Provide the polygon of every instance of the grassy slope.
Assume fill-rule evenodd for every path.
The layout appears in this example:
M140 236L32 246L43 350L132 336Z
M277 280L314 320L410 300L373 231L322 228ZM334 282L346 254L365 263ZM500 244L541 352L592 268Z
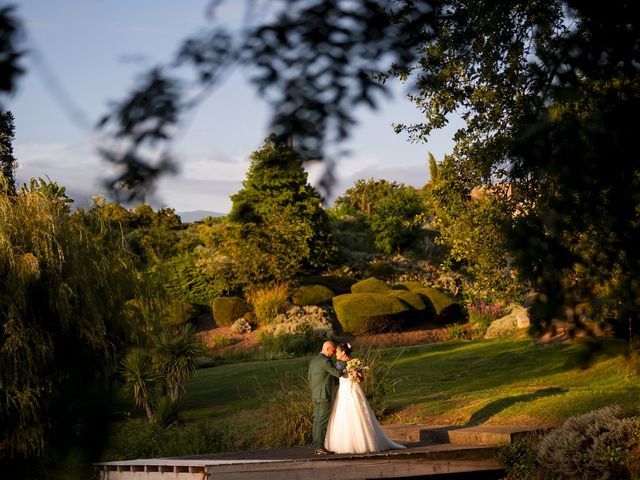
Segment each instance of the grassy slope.
M393 413L384 423L408 422L434 424L526 424L549 425L558 423L568 416L617 402L627 414L638 413L639 376L637 370L628 364L623 356L616 354L603 355L589 368L581 368L577 360L581 347L574 345L558 345L536 346L528 339L515 338L460 342L450 342L384 350L381 356L394 363L391 375L400 381L388 400ZM304 378L308 357L290 360L251 362L226 365L200 370L187 388L187 417L216 417L222 422L250 423L260 416L260 410L273 395L282 390L281 384Z

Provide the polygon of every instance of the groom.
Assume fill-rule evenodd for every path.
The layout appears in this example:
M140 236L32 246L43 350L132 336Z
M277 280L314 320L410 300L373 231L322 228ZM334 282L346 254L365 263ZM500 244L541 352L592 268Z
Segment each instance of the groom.
M332 364L331 357L336 353L336 347L334 343L330 341L325 341L322 347L322 351L311 360L309 366L308 377L312 392L312 398L314 407L313 412L313 443L316 455L321 455L333 453L324 448L324 441L332 406L337 389L337 382L342 373Z

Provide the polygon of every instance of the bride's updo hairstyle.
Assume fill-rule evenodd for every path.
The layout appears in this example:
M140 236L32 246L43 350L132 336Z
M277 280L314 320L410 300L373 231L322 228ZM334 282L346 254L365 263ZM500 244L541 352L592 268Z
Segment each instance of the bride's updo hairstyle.
M342 343L337 346L338 350L339 349L345 354L349 356L351 356L350 355L352 351L352 347L350 343Z

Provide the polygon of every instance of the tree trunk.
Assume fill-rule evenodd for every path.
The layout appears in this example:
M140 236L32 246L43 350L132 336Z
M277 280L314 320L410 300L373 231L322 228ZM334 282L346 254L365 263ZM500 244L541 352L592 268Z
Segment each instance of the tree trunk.
M144 406L146 411L147 417L147 418L150 423L153 422L154 418L153 412L150 403L147 401L145 401Z

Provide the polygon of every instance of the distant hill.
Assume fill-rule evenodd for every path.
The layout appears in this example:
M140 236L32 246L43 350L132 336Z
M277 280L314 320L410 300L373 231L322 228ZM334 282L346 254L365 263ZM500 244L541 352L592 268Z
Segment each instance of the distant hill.
M189 223L201 220L204 218L209 216L214 217L219 217L224 216L227 214L213 211L197 210L196 211L176 212L180 217L183 223Z

